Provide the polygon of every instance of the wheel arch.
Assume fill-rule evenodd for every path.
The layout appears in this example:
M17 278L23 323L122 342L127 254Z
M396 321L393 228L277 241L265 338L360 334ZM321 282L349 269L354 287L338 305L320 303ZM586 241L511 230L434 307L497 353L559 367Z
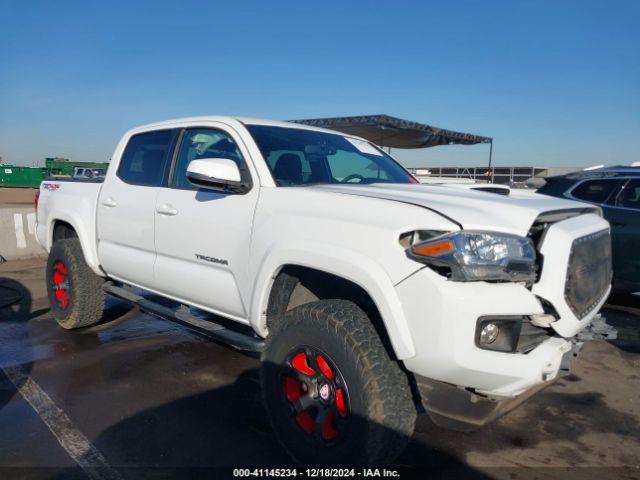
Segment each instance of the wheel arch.
M51 240L51 244L52 244L59 240L67 238L76 238L78 237L77 233L75 229L72 225L65 221L61 220L55 220L52 225Z
M380 265L367 257L356 252L332 248L332 255L310 252L320 252L327 249L311 249L303 251L295 250L284 250L272 253L263 263L257 276L251 306L251 322L258 333L264 336L268 334L268 317L282 313L282 305L275 307L271 300L288 303L295 287L284 275L298 279L301 273L306 279L315 276L328 281L337 281L351 289L351 293L363 293L371 302L372 312L377 313L372 320L382 339L388 342L393 356L399 360L409 358L415 355L415 350L401 304L391 279ZM281 288L289 289L289 295L282 293ZM367 306L360 302L356 302L361 308ZM310 288L311 294L318 295ZM279 293L281 298L277 299Z
M70 216L60 215L49 222L49 228L47 233L48 249L49 251L55 241L65 238L78 238L86 262L89 266L97 275L104 276L104 273L100 269L96 251L95 235L88 233L85 228L81 227L82 222L77 219Z

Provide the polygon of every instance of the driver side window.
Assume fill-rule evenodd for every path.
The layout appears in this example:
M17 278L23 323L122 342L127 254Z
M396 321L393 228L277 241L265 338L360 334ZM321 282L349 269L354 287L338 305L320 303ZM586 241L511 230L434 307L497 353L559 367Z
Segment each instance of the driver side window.
M336 181L341 182L347 180L347 182L359 183L366 179L371 179L390 180L388 173L380 167L377 163L366 157L355 152L350 152L342 150L337 150L335 154L327 156L327 161L333 177Z
M198 189L189 182L186 176L186 172L188 165L192 160L208 158L223 158L233 160L242 170L242 156L239 149L234 141L229 134L221 130L210 128L191 128L185 130L180 145L174 168L172 186L180 188Z

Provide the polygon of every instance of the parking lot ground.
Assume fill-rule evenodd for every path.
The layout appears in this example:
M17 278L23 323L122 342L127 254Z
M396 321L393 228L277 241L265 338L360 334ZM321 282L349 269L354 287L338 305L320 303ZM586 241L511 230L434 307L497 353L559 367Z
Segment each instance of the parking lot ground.
M36 189L30 188L14 188L0 187L0 207L4 207L28 205L33 205L36 191Z
M258 360L210 341L180 325L149 316L111 301L104 323L75 332L59 329L47 308L42 259L0 264L0 478L126 478L231 475L233 467L286 467L292 464L274 437L261 402L257 370ZM638 478L640 474L640 314L627 298L624 305L604 310L608 320L620 330L620 340L588 342L577 360L573 374L558 381L494 424L472 433L451 432L434 426L426 415L420 416L414 437L396 465L407 476L428 472L431 476L470 478Z

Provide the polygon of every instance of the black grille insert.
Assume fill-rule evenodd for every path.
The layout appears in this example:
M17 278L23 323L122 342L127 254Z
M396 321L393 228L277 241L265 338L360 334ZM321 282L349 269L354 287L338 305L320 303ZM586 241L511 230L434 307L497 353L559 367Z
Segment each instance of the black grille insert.
M612 275L611 252L611 241L608 229L576 239L572 244L565 286L565 299L575 315L581 319L594 309L606 293L611 281Z

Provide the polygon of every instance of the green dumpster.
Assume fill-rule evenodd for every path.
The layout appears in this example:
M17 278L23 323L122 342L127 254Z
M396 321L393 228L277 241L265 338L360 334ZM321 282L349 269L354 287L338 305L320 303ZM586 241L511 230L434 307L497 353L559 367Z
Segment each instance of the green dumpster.
M105 162L100 163L94 162L76 162L61 158L46 158L45 163L45 167L30 167L5 164L0 164L0 187L38 188L43 179L52 176L61 176L72 177L77 167L81 167L106 170L109 164Z
M27 167L11 165L0 165L0 187L12 187L33 188L37 188L41 182L45 177L45 169L36 167Z

